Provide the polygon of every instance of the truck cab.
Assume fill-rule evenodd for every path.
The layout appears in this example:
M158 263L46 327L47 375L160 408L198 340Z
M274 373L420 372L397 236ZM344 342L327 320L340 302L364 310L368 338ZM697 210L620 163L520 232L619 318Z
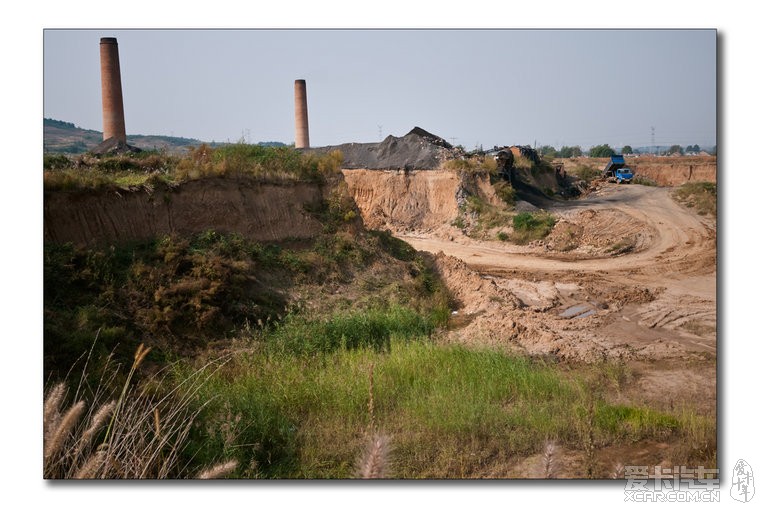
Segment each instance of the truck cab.
M603 176L611 182L624 183L631 183L634 175L631 170L627 167L623 155L612 155L609 161L603 171Z
M615 170L614 174L615 180L618 184L623 183L631 183L634 175L629 167L624 167L619 169Z

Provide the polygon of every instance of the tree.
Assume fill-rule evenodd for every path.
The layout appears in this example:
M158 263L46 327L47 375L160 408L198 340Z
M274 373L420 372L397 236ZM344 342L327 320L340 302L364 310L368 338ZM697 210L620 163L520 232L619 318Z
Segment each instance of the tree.
M553 157L557 157L558 153L556 149L552 146L542 146L539 148L539 152L541 156L555 158Z
M601 145L595 146L590 148L589 155L591 157L601 158L604 157L609 157L615 155L615 151L607 144L603 144L605 145Z
M624 155L626 155L633 154L633 150L631 146L629 145L625 145L622 149L621 153Z
M567 147L569 146L564 146L558 151L557 156L563 158L579 157L582 155L582 151L579 146Z
M684 151L682 147L679 145L672 145L668 150L667 154L671 155L678 154L683 155Z

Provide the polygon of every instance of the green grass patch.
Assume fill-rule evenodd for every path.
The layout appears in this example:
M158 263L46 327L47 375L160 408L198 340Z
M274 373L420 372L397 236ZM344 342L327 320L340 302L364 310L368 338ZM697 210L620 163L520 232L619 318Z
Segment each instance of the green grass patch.
M492 185L496 194L504 203L510 207L514 207L516 200L516 193L515 189L511 185L511 184L503 180L500 180L496 182L492 182Z
M471 195L466 198L465 206L460 211L459 215L453 224L461 229L465 228L469 221L471 227L468 232L468 236L479 237L486 237L489 230L496 227L501 227L506 225L510 222L511 215L505 208L493 205L476 195Z
M438 323L409 308L395 305L387 308L377 308L340 312L319 320L290 313L283 321L277 323L269 330L262 331L257 337L267 351L301 355L315 355L360 348L370 348L376 351L390 351L391 339L395 343L422 338L429 338Z
M514 243L521 244L525 244L545 237L550 233L556 222L556 218L548 212L540 211L542 212L523 212L516 215L512 219L514 231L510 238Z
M364 446L366 433L373 423L391 440L391 476L401 478L434 478L476 476L500 469L509 459L539 452L548 439L579 450L585 435L592 435L596 445L664 437L687 430L688 422L680 417L638 407L600 403L589 406L590 389L577 378L561 375L555 367L536 360L508 355L497 351L438 345L426 340L407 340L392 331L390 352L373 347L337 348L328 356L265 352L240 352L203 387L198 399L209 402L193 441L193 452L200 462L210 462L221 455L257 466L239 474L245 477L284 478L343 478L355 476L355 463ZM373 365L372 414L368 409L370 395L369 367Z
M244 177L275 183L303 181L320 183L338 172L343 161L342 152L336 151L321 155L307 153L288 147L276 147L242 144L225 145L215 149L204 144L197 147L191 147L188 155L180 157L153 151L113 155L96 156L85 154L76 157L48 154L43 159L45 190L64 190L118 188L130 188L163 184L174 184L206 177Z

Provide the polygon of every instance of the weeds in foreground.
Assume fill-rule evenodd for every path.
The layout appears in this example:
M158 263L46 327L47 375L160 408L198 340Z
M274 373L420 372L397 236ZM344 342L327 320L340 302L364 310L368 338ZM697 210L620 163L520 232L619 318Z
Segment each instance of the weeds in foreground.
M385 456L392 463L392 471L386 466L385 475L397 478L509 477L514 459L547 452L547 440L557 448L548 452L549 471L568 471L560 462L560 448L580 452L582 469L571 472L580 476L608 474L593 466L604 447L650 439L668 440L674 437L709 450L709 417L690 423L690 417L651 410L647 408L609 404L576 375L567 376L537 359L514 357L501 352L437 344L428 341L392 342L391 352L379 352L367 347L309 356L265 352L254 346L235 355L204 387L204 394L216 396L201 418L210 423L228 408L231 414L242 416L236 425L236 437L223 456L245 464L252 460L259 464L256 478L343 478L359 476L366 458ZM205 450L197 450L201 463L221 455L222 441L200 440ZM683 463L703 460L692 453ZM607 391L609 375L602 386Z
M551 479L556 478L557 476L558 461L556 455L556 446L554 442L548 441L545 446L544 450L543 459L544 470L543 473L544 478Z
M93 389L93 402L88 406L78 388L71 404L64 408L67 389L65 383L58 383L49 390L44 400L43 413L43 476L48 479L179 478L191 472L181 460L191 428L202 407L195 404L197 391L208 376L205 372L213 365L207 365L167 390L165 380L155 376L138 386L132 384L133 377L150 350L141 344L136 352L131 368L117 400L108 400L106 386L113 381L117 370L113 370L108 377L101 378L101 384ZM231 473L238 463L229 461L204 471L198 477L212 478ZM110 366L106 365L103 370L104 376Z
M363 479L380 479L389 476L389 462L390 446L388 437L379 433L374 408L374 361L369 366L369 393L367 406L369 418L369 425L367 431L368 438L367 443L358 464L356 476Z
M388 474L387 470L389 450L389 442L387 438L381 435L374 435L366 447L360 460L360 464L357 472L357 476L362 479L377 479L386 478Z

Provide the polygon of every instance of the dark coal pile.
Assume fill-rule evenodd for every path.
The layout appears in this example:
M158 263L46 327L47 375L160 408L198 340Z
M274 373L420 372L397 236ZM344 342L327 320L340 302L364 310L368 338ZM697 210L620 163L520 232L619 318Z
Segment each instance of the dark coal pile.
M102 142L90 151L93 155L114 155L126 153L137 153L142 151L140 148L130 145L114 137L110 137Z
M437 169L442 161L453 158L459 155L459 151L443 139L420 128L416 127L402 137L389 136L379 143L348 143L340 145L315 148L310 151L323 153L334 150L339 150L343 153L344 159L343 167L349 169L391 169L414 170Z

